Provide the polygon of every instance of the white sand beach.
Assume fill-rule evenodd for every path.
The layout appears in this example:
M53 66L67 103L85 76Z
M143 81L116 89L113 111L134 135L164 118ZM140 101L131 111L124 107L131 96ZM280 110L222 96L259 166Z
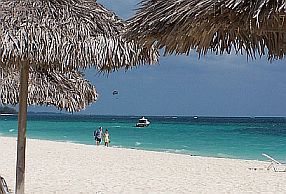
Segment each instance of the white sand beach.
M169 153L162 153L158 152L127 149L88 145L27 139L26 166L26 193L42 193L46 194L51 193L61 193L65 194L82 193L155 193L247 193L286 193L286 173L280 172L269 171L265 168L271 163L267 162L193 156ZM4 137L0 137L0 174L5 178L8 185L14 192L15 186L16 138Z

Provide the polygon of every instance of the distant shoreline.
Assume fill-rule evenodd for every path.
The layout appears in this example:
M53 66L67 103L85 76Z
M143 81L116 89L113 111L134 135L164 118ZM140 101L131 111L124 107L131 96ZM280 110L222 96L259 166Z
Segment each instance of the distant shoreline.
M10 116L17 115L17 113L14 114L10 113L0 113L0 116Z
M238 118L253 119L273 118L282 118L286 120L286 116L207 116L187 115L122 115L96 114L88 114L78 113L58 112L27 112L28 115L51 115L78 116L86 116L105 117L131 117L138 118L143 116L147 117L162 118L170 118L174 119L181 118L192 118L196 119L203 118L216 118L221 119L234 118L240 119ZM18 113L0 113L0 115L6 116L13 115L18 115Z

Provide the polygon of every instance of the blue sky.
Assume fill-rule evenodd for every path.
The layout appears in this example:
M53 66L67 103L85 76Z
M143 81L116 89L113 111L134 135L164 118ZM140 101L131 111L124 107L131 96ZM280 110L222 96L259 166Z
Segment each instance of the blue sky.
M123 115L191 115L214 116L286 116L286 75L286 70L285 59L269 63L265 58L247 61L246 56L228 55L219 56L213 55L208 55L198 60L198 56L194 52L189 56L175 56L161 57L160 61L158 65L147 65L132 69L127 71L121 70L108 75L98 75L94 69L85 70L86 76L97 88L99 95L98 101L90 106L85 110L75 114ZM115 12L121 17L125 19L131 17L139 0L99 0L105 7ZM49 107L30 107L29 111L54 111L59 112L55 108ZM119 95L112 95L112 90L118 90Z

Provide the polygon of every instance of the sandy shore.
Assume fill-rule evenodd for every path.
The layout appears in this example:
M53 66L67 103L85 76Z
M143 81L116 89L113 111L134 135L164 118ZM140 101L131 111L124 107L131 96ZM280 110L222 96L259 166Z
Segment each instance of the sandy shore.
M77 144L27 139L26 188L26 193L65 193L69 194L76 193L146 193L255 193L286 193L286 173L275 172L265 170L269 162L239 160L218 158L203 157L166 153L128 149L83 145ZM6 180L10 188L14 191L15 181L16 138L0 137L0 173Z

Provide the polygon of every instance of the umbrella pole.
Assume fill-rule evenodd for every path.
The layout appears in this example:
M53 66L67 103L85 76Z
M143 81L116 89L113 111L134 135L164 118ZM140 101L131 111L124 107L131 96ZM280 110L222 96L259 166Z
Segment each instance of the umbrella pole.
M28 88L29 66L29 62L25 62L21 64L20 81L20 86L19 103L18 124L18 132L17 151L17 155L16 174L16 194L24 194L25 172L25 160L26 134L27 112L27 106Z

